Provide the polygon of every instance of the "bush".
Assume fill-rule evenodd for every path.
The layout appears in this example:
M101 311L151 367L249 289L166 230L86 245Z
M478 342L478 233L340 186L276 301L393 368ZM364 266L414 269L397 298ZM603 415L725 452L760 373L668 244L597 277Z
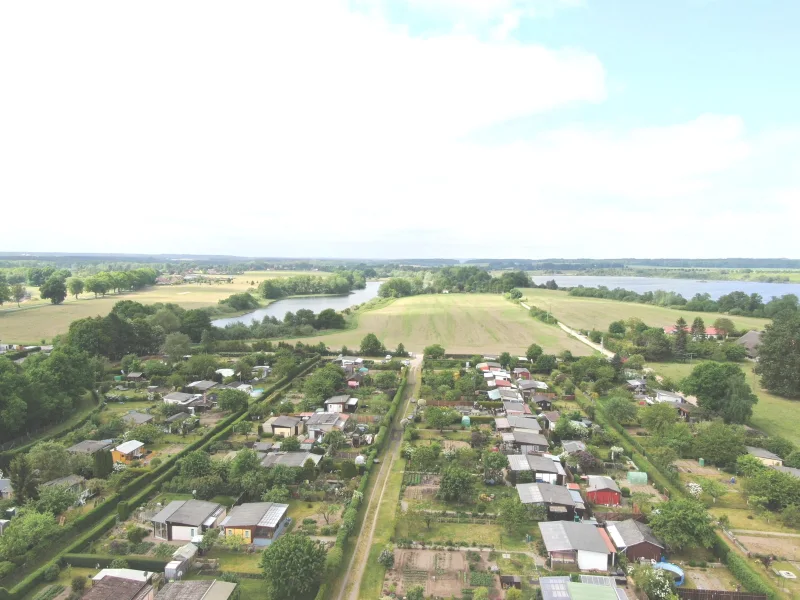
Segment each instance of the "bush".
M86 578L79 575L77 575L72 578L71 585L71 589L75 592L81 593L85 589L86 585Z
M629 498L631 496L631 492L630 488L626 487L621 487L621 496L625 498Z
M55 581L58 577L60 573L60 566L56 563L51 563L44 571L42 577L45 581L50 582Z
M139 544L149 534L148 530L138 526L134 526L129 528L126 535L128 541L134 544Z

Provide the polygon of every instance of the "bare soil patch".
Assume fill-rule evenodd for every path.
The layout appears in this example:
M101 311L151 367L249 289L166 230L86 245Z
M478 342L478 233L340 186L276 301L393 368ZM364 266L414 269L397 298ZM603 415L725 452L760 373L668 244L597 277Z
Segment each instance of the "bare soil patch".
M758 536L736 535L739 542L752 553L767 555L772 555L792 561L800 560L800 539L796 538L771 536L766 535Z
M681 459L676 461L675 464L679 472L695 474L705 477L716 478L721 476L722 474L716 467L710 466L700 466L698 462L694 460Z
M448 597L461 595L461 589L468 585L468 567L465 553L460 551L442 551L397 549L395 553L395 567L388 571L384 584L384 592L395 588L398 596L402 597L410 589L419 585L425 587L425 597Z
M684 570L687 580L693 584L694 588L701 590L727 590L731 591L735 588L729 584L730 574L723 569L710 568L704 569L684 568Z
M443 444L444 450L450 450L454 451L463 448L469 448L470 446L469 442L454 440L444 440Z

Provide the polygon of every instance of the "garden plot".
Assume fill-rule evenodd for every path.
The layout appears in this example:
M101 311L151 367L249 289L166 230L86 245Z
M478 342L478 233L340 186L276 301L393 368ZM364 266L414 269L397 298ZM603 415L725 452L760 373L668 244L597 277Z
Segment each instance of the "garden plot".
M426 597L460 597L462 589L468 585L468 567L465 553L460 551L442 551L397 549L395 553L395 563L394 568L388 571L384 585L384 590L396 590L398 596L402 597L412 588L416 586L423 586Z
M432 474L422 473L405 473L403 482L407 485L404 496L407 499L425 501L432 500L438 492L440 486L441 476Z
M684 567L687 588L702 590L725 590L732 591L736 589L736 580L727 568L722 567L710 568L688 568Z
M714 478L719 478L725 474L715 467L711 466L700 466L697 460L682 459L675 461L675 465L679 472L691 474L703 477ZM731 478L728 474L727 479Z
M800 560L800 537L791 537L771 536L766 533L762 535L745 535L737 534L736 538L750 553L755 554L769 556L774 556L791 561L796 561Z

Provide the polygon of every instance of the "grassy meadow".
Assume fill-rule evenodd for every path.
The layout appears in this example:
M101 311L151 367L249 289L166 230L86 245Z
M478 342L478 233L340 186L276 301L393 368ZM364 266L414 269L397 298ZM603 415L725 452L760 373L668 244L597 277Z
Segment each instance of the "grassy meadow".
M699 315L709 327L717 318L724 317L732 320L737 329L762 329L769 320L760 318L724 315L719 313L704 313L612 300L569 296L566 292L533 288L527 288L522 290L527 302L543 310L550 310L554 316L568 326L579 329L593 329L606 330L611 322L636 317L651 326L672 326L681 315L689 324Z
M255 287L265 279L286 277L298 275L326 275L320 272L284 271L253 271L233 276L233 283L188 283L171 286L153 286L140 291L114 294L96 298L90 293L84 293L77 300L71 295L60 306L38 299L38 288L28 287L35 299L25 303L19 308L13 303L6 303L0 311L0 340L7 343L35 344L51 340L55 336L66 332L71 322L85 317L104 316L109 313L116 302L125 299L133 300L144 304L165 303L175 303L189 310L216 305L218 301L236 293L241 293Z
M557 327L547 325L530 317L524 309L496 294L438 294L401 298L381 308L364 312L358 315L357 327L346 331L302 339L306 343L322 342L333 348L345 345L351 348L358 347L362 338L368 333L374 333L387 347L392 348L402 342L408 350L418 352L428 345L436 343L443 345L448 352L469 354L506 351L523 354L529 345L535 342L551 353L569 350L576 355L591 355L591 349L567 335Z

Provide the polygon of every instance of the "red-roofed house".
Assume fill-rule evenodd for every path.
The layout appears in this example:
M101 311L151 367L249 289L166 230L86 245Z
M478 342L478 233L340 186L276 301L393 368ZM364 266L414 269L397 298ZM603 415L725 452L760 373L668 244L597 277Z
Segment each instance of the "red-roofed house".
M512 386L511 382L503 379L496 379L495 382L496 387L501 388L511 388Z
M706 327L705 332L706 337L717 337L723 335L723 332L718 331L715 327ZM677 328L675 325L664 327L665 333L673 335L677 332ZM683 329L688 333L691 331L691 328L688 326Z

